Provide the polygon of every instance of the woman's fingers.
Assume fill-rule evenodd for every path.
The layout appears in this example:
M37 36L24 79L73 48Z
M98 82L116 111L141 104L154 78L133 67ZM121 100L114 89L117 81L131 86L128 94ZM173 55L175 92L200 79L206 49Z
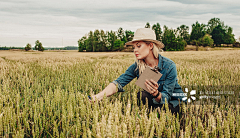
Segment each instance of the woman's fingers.
M151 79L150 80L150 81L153 85L158 87L158 83L155 81Z
M148 89L150 94L152 94L153 89L146 81L145 84L147 88Z
M147 84L151 86L152 88L156 88L157 90L158 87L158 83L157 85L156 81L152 80L148 81L150 80L146 80Z
M150 92L152 88L153 89L147 82L146 83L145 81L145 85L149 90Z
M148 89L150 92L150 94L156 93L155 92L158 88L158 84L154 82L151 81L151 82L148 80L146 80L145 84ZM153 81L154 81L154 80L153 79Z
M150 94L153 94L155 90L147 84L146 86L149 91Z
M154 88L154 85L148 80L146 80L146 82L150 87Z

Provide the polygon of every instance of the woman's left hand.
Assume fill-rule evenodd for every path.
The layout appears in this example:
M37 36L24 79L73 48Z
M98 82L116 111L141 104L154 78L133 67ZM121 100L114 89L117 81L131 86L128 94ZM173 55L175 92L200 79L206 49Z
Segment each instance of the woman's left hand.
M145 84L148 89L150 94L154 96L158 94L158 88L159 86L157 82L151 79L150 80L146 80L145 83Z

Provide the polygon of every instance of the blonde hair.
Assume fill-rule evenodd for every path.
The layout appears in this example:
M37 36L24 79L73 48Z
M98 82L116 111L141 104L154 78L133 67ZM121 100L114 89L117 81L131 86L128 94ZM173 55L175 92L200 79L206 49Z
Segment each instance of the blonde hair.
M139 77L145 69L147 65L143 59L139 60L136 58L137 67L136 70L139 69ZM158 48L155 44L156 43L151 42L147 41L142 41L144 42L148 45L151 43L153 44L153 48L152 51L155 58L158 58L158 53L159 49Z

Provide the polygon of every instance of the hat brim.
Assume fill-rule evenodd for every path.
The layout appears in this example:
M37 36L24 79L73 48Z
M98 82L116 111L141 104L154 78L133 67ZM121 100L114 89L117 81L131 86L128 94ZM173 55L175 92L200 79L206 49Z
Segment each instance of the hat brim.
M130 41L124 44L127 45L125 46L132 45L135 43L133 42L142 41L147 41L155 43L155 45L159 48L164 48L164 44L161 42L157 40L149 39L140 39L136 40Z

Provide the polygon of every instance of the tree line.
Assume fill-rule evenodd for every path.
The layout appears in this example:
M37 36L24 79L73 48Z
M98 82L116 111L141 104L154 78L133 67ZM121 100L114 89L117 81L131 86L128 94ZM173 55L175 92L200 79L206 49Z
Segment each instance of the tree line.
M0 50L8 50L15 49L19 49L23 50L28 51L32 49L32 50L36 50L36 47L34 47L32 48L31 44L27 43L25 47L5 47L7 46L1 47L0 45ZM76 46L68 46L64 47L44 47L44 50L78 50L78 47ZM38 41L37 45L39 44L40 41ZM42 48L41 48L37 50L42 50ZM38 46L36 46L38 47L40 46Z
M92 31L89 32L88 35L83 36L82 38L78 40L79 51L82 52L82 51L95 52L114 51L124 50L124 44L127 42L132 40L134 35L134 32L127 30L125 31L120 27L117 32L110 30L112 31L108 31L104 32L103 30L95 30L94 32Z
M5 47L0 47L0 50L5 50L18 49L22 49L23 51L24 47L9 47L3 46Z
M46 47L43 49L50 50L78 50L78 47L74 46L67 46L65 47Z
M192 24L192 29L190 33L189 27L185 25L181 25L176 29L168 28L165 24L163 27L163 31L159 23L154 24L151 26L148 21L144 28L150 28L154 31L156 35L156 39L164 43L165 47L162 49L165 51L182 51L189 44L199 46L209 46L213 47L217 46L221 46L221 44L234 44L240 43L235 41L232 27L225 25L223 21L218 18L211 18L207 24L201 24L197 21ZM121 27L116 31L108 31L104 32L103 30L99 30L91 31L80 39L78 41L78 48L79 52L85 51L90 52L118 51L124 50L124 44L127 42L132 40L135 33L129 30L124 31Z

